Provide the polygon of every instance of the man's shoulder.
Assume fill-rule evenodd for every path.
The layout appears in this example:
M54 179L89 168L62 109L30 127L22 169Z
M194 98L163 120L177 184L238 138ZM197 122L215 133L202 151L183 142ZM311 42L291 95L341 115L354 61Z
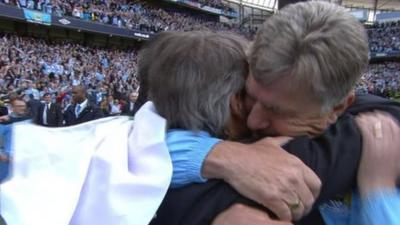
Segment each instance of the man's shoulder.
M369 111L379 110L387 112L398 118L400 118L400 102L398 102L373 95L369 94L357 94L356 97L354 104L350 107L348 108L347 112L348 112L354 115L365 112L371 112Z
M66 108L65 113L74 113L74 111L75 105L70 105Z

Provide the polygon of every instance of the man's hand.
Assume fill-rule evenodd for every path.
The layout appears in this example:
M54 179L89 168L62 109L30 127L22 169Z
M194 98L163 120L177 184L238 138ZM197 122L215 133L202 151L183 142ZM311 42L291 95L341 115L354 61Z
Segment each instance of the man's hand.
M395 190L396 186L396 182L400 177L400 166L399 162L400 158L400 127L397 121L388 114L383 112L375 112L373 113L368 113L357 116L356 121L359 128L362 134L363 140L363 150L358 173L358 185L360 193L364 196L379 189L391 189Z
M267 213L258 209L247 206L240 204L235 204L217 216L211 225L291 225L293 223L274 220L271 219Z
M239 192L243 195L263 205L277 215L280 219L290 221L299 219L309 212L315 200L319 193L321 183L318 177L299 159L282 149L274 138L265 138L255 143L246 145L234 142L225 141L217 144L207 157L202 169L203 176L207 178L212 178L223 179L230 184Z

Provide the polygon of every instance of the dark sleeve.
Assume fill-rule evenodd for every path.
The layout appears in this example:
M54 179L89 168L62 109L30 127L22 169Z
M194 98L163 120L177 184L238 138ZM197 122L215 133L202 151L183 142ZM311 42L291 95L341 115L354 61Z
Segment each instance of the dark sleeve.
M34 116L33 119L35 124L40 124L40 116L42 116L40 112L41 112L41 106L39 106L38 109L38 113L36 115L32 115Z
M65 122L65 126L70 126L72 122L71 119L71 114L70 109L71 111L71 106L68 106L63 115L63 118Z
M183 187L184 188L169 189L166 196L163 201L150 225L209 225L217 215L229 207L234 203L239 202L247 203L245 199L240 196L236 191L227 184L222 181L216 180L211 180L202 184L194 184Z
M8 111L7 107L1 106L0 107L0 116L8 115Z
M318 175L322 182L322 188L318 199L317 204L333 197L344 194L348 191L355 185L358 166L361 155L362 143L361 136L358 130L352 115L346 113L339 118L336 124L330 126L324 134L317 138L311 139L304 137L297 138L290 142L284 146L286 150L300 159Z
M94 111L94 119L104 118L102 117L104 117L104 113L103 112L99 107L95 107L93 111Z
M126 106L129 106L129 102L124 105L123 106L121 111L121 115L127 115L128 113L127 112L128 110L127 109L128 107Z
M63 126L63 114L61 108L61 106L57 105L56 104L57 109L56 107L57 121L57 126L59 127Z

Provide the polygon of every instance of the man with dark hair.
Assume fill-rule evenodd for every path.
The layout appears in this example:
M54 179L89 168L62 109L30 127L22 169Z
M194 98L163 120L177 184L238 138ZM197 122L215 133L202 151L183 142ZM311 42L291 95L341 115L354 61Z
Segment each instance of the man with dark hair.
M45 93L43 96L44 103L41 105L35 119L35 123L36 123L43 126L54 127L61 127L63 122L63 116L61 108L58 104L54 103L51 102L51 96L49 93Z
M122 111L122 115L134 116L137 110L137 107L135 107L136 102L138 98L138 93L136 92L132 92L129 94L129 98L128 101L123 107Z
M103 113L102 113L101 109L96 106L91 104L88 100L86 96L86 89L82 86L79 85L72 88L72 92L73 104L68 107L64 113L64 117L65 125L68 126L74 125L86 122L104 117Z
M29 114L26 102L25 101L18 98L15 98L11 100L12 111L13 112L8 115L0 117L0 123L3 124L10 124L26 120L31 119L31 116Z
M32 117L32 118L36 118L39 112L39 107L40 109L41 104L40 100L35 99L33 94L30 94L28 95L29 99L27 103L28 108L29 112Z

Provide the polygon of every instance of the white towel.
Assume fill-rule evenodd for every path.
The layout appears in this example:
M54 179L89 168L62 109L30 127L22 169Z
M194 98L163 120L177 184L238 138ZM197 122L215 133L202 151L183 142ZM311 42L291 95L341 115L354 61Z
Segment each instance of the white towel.
M153 104L148 101L137 113L134 121L126 117L114 117L97 120L71 127L59 128L51 128L41 127L31 124L16 124L13 129L13 137L18 138L13 143L13 163L11 179L1 185L0 201L1 205L0 212L9 225L145 225L149 223L161 202L168 188L172 172L172 166L165 140L166 121L155 113Z

